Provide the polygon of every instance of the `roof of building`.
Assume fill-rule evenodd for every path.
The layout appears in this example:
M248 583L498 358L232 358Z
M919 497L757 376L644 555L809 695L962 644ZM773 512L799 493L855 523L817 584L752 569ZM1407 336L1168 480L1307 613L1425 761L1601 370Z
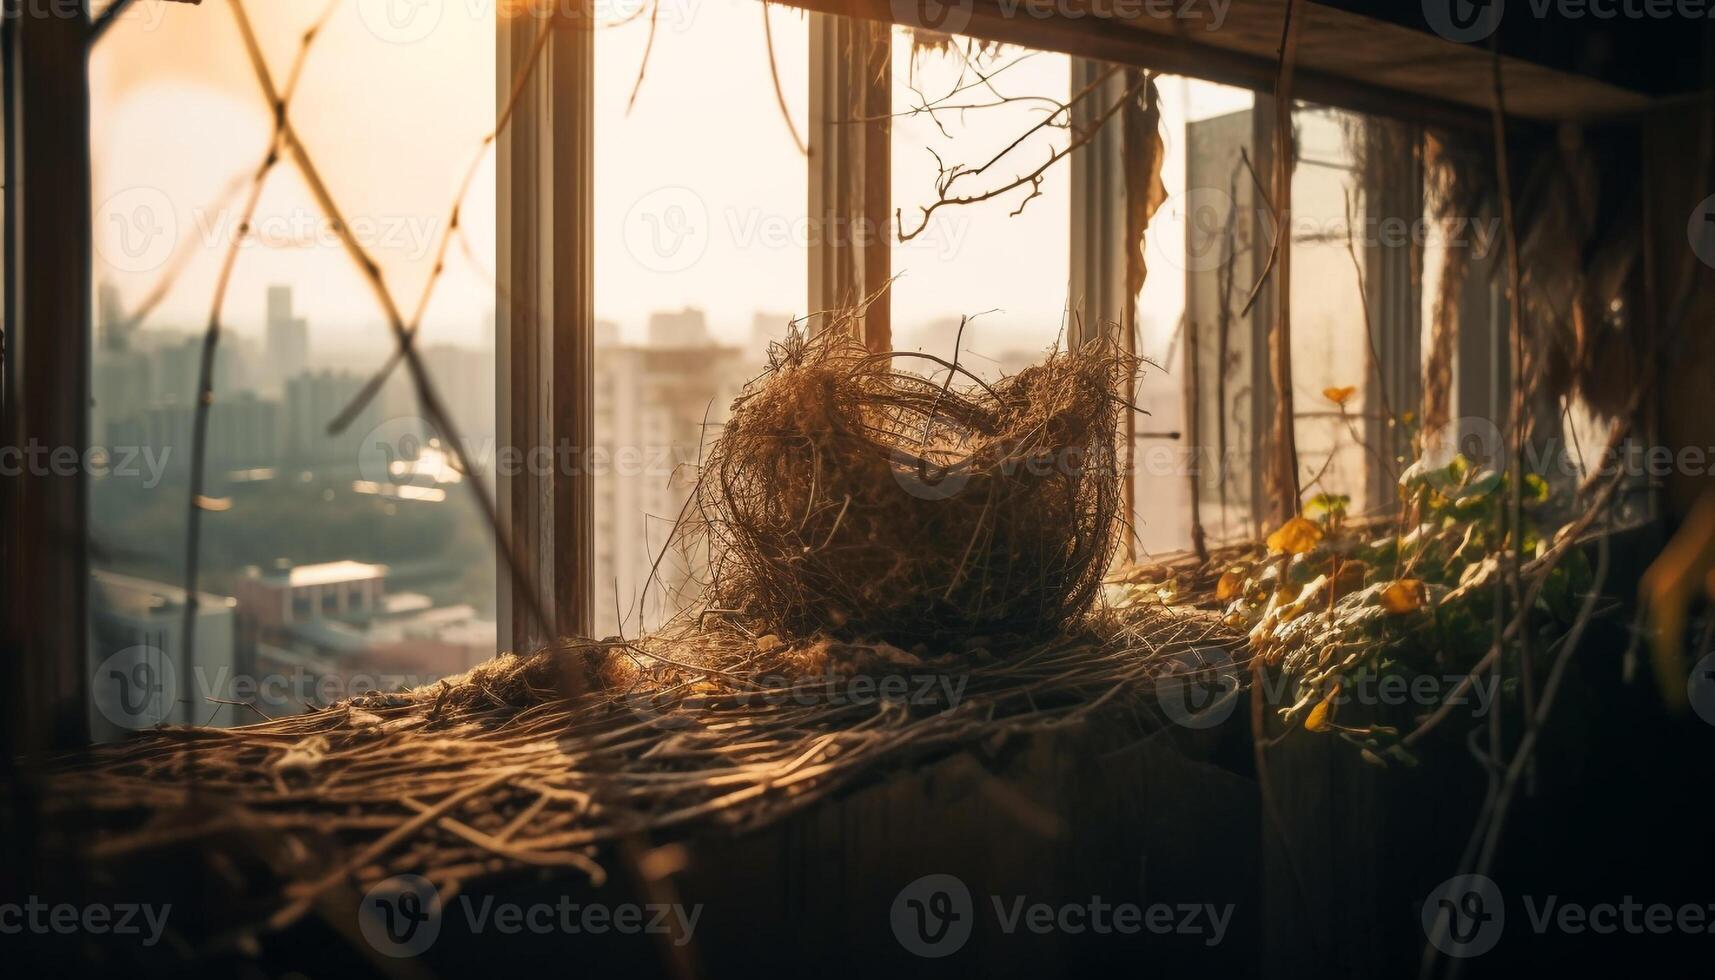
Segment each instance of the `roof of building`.
M183 607L186 593L182 586L95 569L90 575L108 608L121 609L140 615L160 614L171 611L176 616ZM236 598L198 591L198 606L201 611L223 610L236 606Z
M284 571L264 572L264 577L277 580L283 576L292 588L334 584L385 578L388 569L386 565L359 562L351 560L340 560L331 562L294 566Z

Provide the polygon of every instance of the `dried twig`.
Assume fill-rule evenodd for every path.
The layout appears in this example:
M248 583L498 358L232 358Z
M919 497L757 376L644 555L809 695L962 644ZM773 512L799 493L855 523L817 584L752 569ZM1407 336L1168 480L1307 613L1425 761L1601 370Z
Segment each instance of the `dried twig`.
M765 41L771 78L775 94L782 118L794 143L801 155L808 156L809 150L798 132L787 105L780 79L772 34L769 3L763 0L761 7Z
M953 186L960 180L984 174L1017 149L1032 135L1056 124L1056 119L1069 118L1072 106L1092 95L1102 83L1121 69L1109 68L1068 101L1028 128L988 160L976 167L946 166L937 161L939 172L936 182L936 199L926 206L918 206L919 217L914 227L908 231L903 222L902 209L896 209L897 241L909 242L926 230L934 213L944 207L967 206L991 200L1023 187L1030 187L1030 192L1014 215L1030 200L1039 195L1044 176L1054 165L1093 140L1102 126L1116 114L1127 101L1136 97L1154 76L1146 73L1112 104L1104 109L1087 132L1076 133L1065 147L1054 147L1042 164L996 187L966 195L953 194Z
M220 269L200 352L197 394L192 432L185 551L182 663L186 665L195 664L196 620L200 606L199 575L202 514L209 506L204 493L208 426L214 398L213 383L225 299L244 237L248 232L268 175L276 165L286 136L288 108L305 62L319 32L336 7L331 0L303 35L283 90L269 93L275 123L265 155L255 171L244 204L238 233L229 244ZM147 306L137 316L147 313Z

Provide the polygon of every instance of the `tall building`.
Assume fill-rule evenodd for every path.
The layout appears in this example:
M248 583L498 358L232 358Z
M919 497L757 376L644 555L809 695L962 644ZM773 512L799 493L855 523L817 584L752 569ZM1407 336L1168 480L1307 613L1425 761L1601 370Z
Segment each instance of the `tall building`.
M627 615L624 631L633 636L640 627L637 607L641 606L643 627L655 628L692 598L702 563L698 557L669 552L658 569L659 580L650 586L646 604L641 602L643 587L695 485L699 452L705 451L753 367L749 350L718 345L709 340L699 311L657 315L650 318L650 338L669 342L604 348L595 388L595 449L587 458L596 487L596 538L595 583L597 628L604 636L620 631L619 614ZM621 611L614 610L616 590Z
M456 430L454 434L469 444L483 444L495 437L495 367L492 351L442 344L421 348L421 356Z
M129 348L129 336L131 325L123 307L122 296L118 287L110 282L102 282L98 288L97 303L97 349L104 351L123 351Z
M750 335L750 359L759 364L766 363L767 349L770 344L785 340L794 318L790 314L759 311L753 314Z
M92 354L92 394L90 414L91 441L108 446L118 445L112 430L115 423L131 418L151 403L155 387L153 360L148 352L124 348L100 347Z
M210 409L205 446L205 473L275 465L279 444L279 402L259 398L251 391L242 391L218 397ZM106 421L106 438L109 449L137 448L150 450L163 460L167 471L179 476L187 472L193 457L194 404L167 399Z
M180 339L164 340L151 349L152 375L151 402L157 404L169 402L189 405L196 397L200 373L201 343L199 338L185 336Z
M679 311L659 311L651 313L648 322L648 345L655 348L694 348L708 346L710 342L705 315L702 310L692 307L687 307Z
M600 349L618 346L622 341L622 332L619 324L613 320L599 319L595 322L595 346Z
M240 714L241 708L212 702L209 698L234 698L230 686L240 666L236 657L236 599L199 592L194 623L194 662L183 661L186 593L182 587L96 570L91 581L91 629L93 672L91 676L92 732L100 741L117 739L127 732L161 723L228 726L251 720Z
M286 459L293 464L343 464L357 467L363 442L383 420L383 409L379 400L373 399L350 425L336 436L327 432L328 423L348 404L353 401L363 386L365 380L354 373L323 370L299 374L286 380L282 411L283 452Z
M266 344L272 387L281 386L307 369L309 360L307 321L303 318L294 316L292 289L289 285L272 285L267 291Z

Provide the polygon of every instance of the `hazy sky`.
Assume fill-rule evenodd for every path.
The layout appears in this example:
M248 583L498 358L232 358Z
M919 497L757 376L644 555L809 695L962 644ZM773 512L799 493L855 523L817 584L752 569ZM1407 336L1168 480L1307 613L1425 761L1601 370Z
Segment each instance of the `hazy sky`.
M632 110L626 109L649 29L641 20L603 30L597 38L597 311L637 336L649 311L699 305L722 336L744 339L755 311L799 316L805 303L806 167L782 117L772 88L760 6L753 0L663 0L646 77ZM221 195L254 170L267 143L269 119L225 1L196 6L145 1L109 35L92 60L96 275L119 285L129 305L153 287L176 242L193 256L152 323L195 327L205 320L223 246L236 231L239 198ZM307 63L292 117L337 198L369 244L403 306L415 305L458 183L495 115L494 0L336 0L334 13ZM1042 347L1054 338L1066 300L1067 176L1061 165L1021 216L1009 217L1024 192L978 207L943 210L921 239L895 249L895 321L903 337L925 321L1000 308L972 328L982 348ZM227 305L227 319L239 333L260 333L265 285L291 282L317 348L377 347L388 340L375 301L327 230L294 166L282 165L271 175L258 212L258 242L243 249ZM429 339L476 343L493 302L493 168L486 155L460 219L471 253L455 247L425 320ZM923 117L896 122L894 194L908 219L931 197L932 147L945 158L974 163L1041 115L1032 108L1007 107L950 121L951 142ZM803 14L770 6L776 62L790 112L801 134L806 126L807 25ZM276 77L283 76L319 2L247 3ZM1200 117L1248 104L1248 95L1170 81L1162 87L1169 117L1166 180L1176 190L1182 163L1175 140L1185 109ZM995 80L1006 95L1066 97L1067 59L1038 54ZM908 78L933 96L954 82L960 67L944 57L909 66L900 40L895 106L909 106ZM1177 317L1183 282L1164 271L1146 290L1145 312L1164 335ZM1058 131L1021 149L1019 172L1045 156ZM605 0L603 12L622 20L638 0Z

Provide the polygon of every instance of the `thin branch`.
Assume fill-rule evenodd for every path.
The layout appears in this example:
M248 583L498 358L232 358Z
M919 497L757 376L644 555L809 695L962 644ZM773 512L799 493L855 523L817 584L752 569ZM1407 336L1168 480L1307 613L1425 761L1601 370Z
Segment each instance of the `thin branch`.
M780 79L772 33L768 0L761 3L765 42L773 87L782 118L794 143L801 155L808 156L809 152L794 123L786 101Z
M643 54L638 67L638 73L626 105L627 116L635 104L645 77L656 34L660 4L658 0L653 0L650 5L650 12L647 37Z
M88 47L92 48L104 37L106 33L128 9L134 0L114 0L90 25L87 40Z
M238 231L229 244L220 268L200 352L197 391L192 430L185 550L182 661L187 667L195 662L196 623L199 607L200 542L203 512L211 508L205 495L207 435L214 398L213 387L224 303L239 253L254 217L267 177L279 161L279 154L286 137L286 111L311 46L336 7L337 0L331 0L317 19L303 35L284 92L269 94L275 122L264 157L255 170L243 208Z
M903 225L902 210L895 209L899 243L908 242L926 230L933 214L944 207L970 205L990 200L1027 185L1034 191L1025 201L1036 197L1043 175L1057 163L1094 139L1100 128L1145 87L1152 76L1146 73L1099 116L1088 132L1076 136L1064 147L1052 150L1047 160L1035 169L993 189L966 196L950 196L950 188L955 180L984 172L1022 143L1025 138L1045 127L1047 120L1037 123L987 162L976 168L966 168L956 165L950 170L944 170L937 184L938 199L921 208L917 226L908 232ZM1071 106L1089 95L1101 82L1118 69L1108 69L1068 103L1062 111L1069 112Z

